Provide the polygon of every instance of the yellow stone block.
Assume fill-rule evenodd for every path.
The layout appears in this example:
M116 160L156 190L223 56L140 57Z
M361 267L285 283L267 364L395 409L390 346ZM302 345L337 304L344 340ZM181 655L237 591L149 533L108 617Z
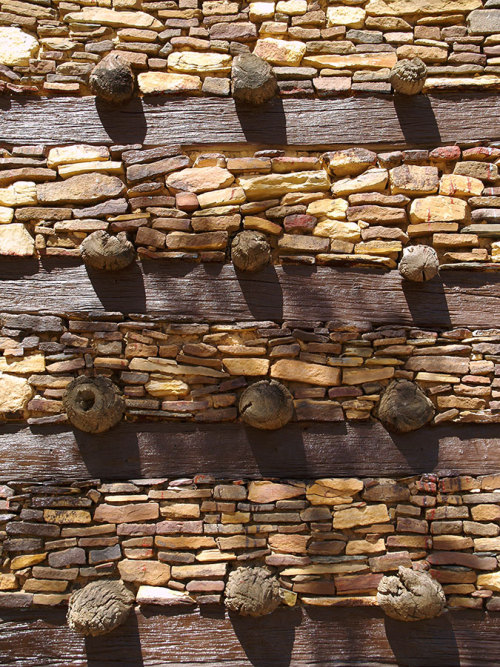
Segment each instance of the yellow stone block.
M326 237L334 239L338 239L355 243L361 240L361 231L357 223L349 222L343 222L336 220L324 220L319 222L318 222L313 231L313 236Z
M31 35L16 27L0 27L0 64L11 66L28 66L31 58L35 58L39 48L38 41ZM6 7L3 11L7 11Z
M345 26L349 28L361 28L363 27L366 15L366 11L359 7L341 6L335 6L327 8L327 23L328 27L337 26Z
M81 162L86 162L105 161L109 160L109 150L103 146L94 146L83 144L75 144L75 145L52 148L48 153L47 164L49 168L54 168L64 164L73 164Z
M122 174L124 173L123 164L119 161L92 161L88 162L82 162L75 164L69 164L58 166L58 172L62 179L81 174L95 172L99 173Z
M198 195L198 201L202 209L245 203L246 199L245 191L240 187L233 187L207 192Z
M151 72L143 72L138 75L138 84L140 91L144 94L178 93L181 92L197 92L201 90L202 85L202 81L200 77L186 74L150 71Z
M351 528L355 526L372 525L370 524L384 523L390 520L386 504L378 504L376 505L370 505L360 508L351 508L335 512L333 520L333 529L344 529Z
M228 372L232 375L261 376L267 375L269 367L270 360L258 358L225 358L222 360L224 366Z
M29 373L39 373L45 371L45 355L38 353L24 357L21 359L14 357L0 357L0 372L6 372L18 374Z
M316 216L317 217L321 217L325 216L332 219L345 220L346 216L346 212L349 205L347 200L340 198L334 199L322 199L309 203L307 210L307 214Z
M271 37L267 37L257 41L254 51L255 54L274 65L291 66L297 66L301 64L301 61L306 51L306 44L299 41L289 41L277 39Z
M350 385L362 384L368 382L375 382L381 380L393 378L395 370L393 366L388 368L377 368L347 369L343 369L343 383Z
M263 176L251 176L239 178L239 184L243 189L248 199L255 200L281 196L287 193L292 192L326 191L331 187L326 172L320 170L318 171L307 171L282 174L271 174Z
M333 183L332 188L332 193L337 196L343 197L350 194L366 192L383 192L386 187L388 179L388 171L385 169L376 168L370 169L362 174L354 178L343 178Z
M173 380L151 380L145 384L145 388L149 394L155 397L174 399L185 397L189 394L189 387L184 381L172 379Z
M335 505L352 503L355 495L361 492L363 488L363 482L355 478L326 478L316 480L314 483L307 487L306 496L309 502L313 505Z
M13 218L14 213L14 209L8 207L0 206L0 224L7 224L11 222Z
M12 559L10 566L11 570L17 570L22 569L36 565L44 561L47 555L46 551L45 553L26 555L17 556Z
M246 216L244 219L244 229L254 230L275 235L279 235L283 232L283 228L267 219L254 216Z
M86 524L91 523L92 518L90 512L85 510L65 509L44 509L44 521L49 523L64 524Z
M214 73L214 72L226 74L230 72L232 59L230 55L210 52L202 52L186 51L184 52L174 52L169 55L167 61L169 70L182 73L200 75Z
M410 208L410 219L412 223L429 222L445 222L462 221L467 218L468 210L467 203L460 199L439 195L416 199L412 202Z
M461 13L465 13L482 7L481 0L371 0L365 7L368 15L380 16L433 15Z
M271 377L285 380L308 383L320 386L335 386L339 384L340 380L340 370L336 368L326 366L319 364L311 363L295 360L281 359L271 366Z
M161 22L150 15L140 11L116 11L101 7L84 7L81 11L69 13L65 15L64 20L69 23L83 23L96 24L106 26L132 28L144 28L159 31L163 30L164 26Z
M302 65L306 66L315 67L318 69L369 69L391 68L396 64L397 60L396 53L388 52L389 53L369 54L329 55L311 55L304 57Z
M36 186L34 182L24 181L18 181L4 188L0 188L0 205L8 207L24 206L28 206L37 204L37 199Z
M464 176L456 174L445 174L441 177L439 194L452 197L457 196L480 196L484 188L484 185L482 181L476 178Z

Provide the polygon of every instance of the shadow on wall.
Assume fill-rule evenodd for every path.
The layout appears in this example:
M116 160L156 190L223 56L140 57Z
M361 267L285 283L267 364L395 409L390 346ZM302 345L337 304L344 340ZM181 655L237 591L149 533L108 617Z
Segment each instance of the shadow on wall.
M141 98L135 97L125 105L117 108L95 97L95 105L97 113L105 130L109 137L114 143L121 144L125 144L144 143L147 132L147 121L144 113L143 102Z
M108 635L93 637L85 637L85 652L87 660L87 667L102 667L114 664L123 667L144 667L144 663L142 655L141 642L136 614L131 613L125 624L112 632L113 639L111 642ZM117 642L121 648L120 652L117 656Z
M280 609L269 615L258 618L249 618L230 613L229 618L236 636L250 663L255 667L287 667L292 664L292 654L295 638L295 628L301 624L302 618L302 611L299 607L294 609Z
M447 613L433 620L404 623L385 617L385 630L387 639L397 661L397 665L408 667L433 667L440 665L447 667L460 667L461 663L459 651L451 621Z
M234 101L236 113L246 140L249 143L259 144L268 143L275 146L285 145L288 144L286 118L282 98L276 96L271 100L262 106L256 107Z
M394 106L401 129L405 139L409 143L428 143L441 144L441 137L437 121L434 114L429 97L426 95L414 95L410 96L394 94Z

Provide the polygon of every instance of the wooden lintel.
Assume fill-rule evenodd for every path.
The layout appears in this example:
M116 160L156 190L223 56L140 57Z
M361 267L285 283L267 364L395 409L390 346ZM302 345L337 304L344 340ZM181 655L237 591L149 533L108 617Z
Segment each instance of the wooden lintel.
M65 623L65 609L3 610L0 614L0 645L3 665L56 667L83 666L105 667L115 665L122 667L141 667L149 665L177 665L183 667L223 665L265 667L347 666L380 667L402 665L413 667L493 667L498 665L500 615L467 610L451 611L436 619L405 624L385 618L379 609L300 607L292 609L280 609L271 615L256 619L229 616L218 606L204 609L201 613L175 609L165 610L151 607L130 615L126 624L107 636L84 638L69 629Z
M404 282L398 272L296 266L270 267L255 274L238 274L231 265L198 265L180 262L154 261L138 263L123 271L112 273L88 270L76 262L46 261L41 269L37 261L3 258L0 269L1 301L0 312L54 312L58 313L116 311L126 313L158 314L168 319L186 318L199 322L214 322L250 320L281 320L333 321L338 324L371 325L394 324L443 328L460 326L475 327L500 327L500 274L462 271L442 272L440 277L423 284Z
M101 479L172 478L205 473L224 479L281 477L285 478L308 479L332 476L402 476L432 472L443 475L499 473L500 467L500 439L497 424L485 425L473 424L426 427L412 433L401 435L389 434L379 422L360 423L352 422L306 425L290 424L281 430L270 432L259 431L238 423L204 424L162 422L158 423L124 423L104 434L89 435L66 426L36 426L8 425L0 428L0 480Z
M315 145L324 146L353 144L374 145L438 145L442 143L500 139L500 98L497 93L467 93L463 92L413 96L362 96L321 100L298 99L282 100L277 98L260 108L237 106L232 99L206 98L169 99L165 98L137 98L120 109L112 108L90 96L81 98L0 98L0 142L51 144L81 142L115 144L131 143L200 145L215 144Z

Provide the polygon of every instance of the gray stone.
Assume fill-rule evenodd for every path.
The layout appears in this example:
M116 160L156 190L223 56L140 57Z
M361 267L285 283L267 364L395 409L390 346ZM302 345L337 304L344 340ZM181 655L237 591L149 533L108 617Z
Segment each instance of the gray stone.
M263 104L272 98L275 94L277 90L277 83L270 64L256 55L248 53L244 53L233 59L231 76L232 80L232 93L235 100L254 105L259 105Z
M87 636L95 636L107 634L125 622L133 604L134 596L125 586L122 581L95 581L88 584L83 588L73 593L70 599L67 620L69 627L73 630Z
M475 10L470 13L467 18L469 31L472 34L482 34L486 35L500 32L500 9L488 9L484 10Z
M129 64L119 56L116 52L112 52L103 58L100 62L92 71L90 76L89 83L92 92L98 97L109 103L119 105L127 101L132 97L135 87L135 77Z
M229 575L225 591L225 605L227 609L245 616L257 617L272 613L279 605L281 601L279 584L278 580L268 568L256 566L258 567L240 567L232 571Z
M103 376L98 376L94 378L89 378L85 376L80 376L68 384L63 400L63 404L70 422L77 428L83 431L91 433L100 433L108 430L114 426L120 421L125 409L125 403L116 386L107 378Z
M400 621L410 622L437 617L443 612L446 604L446 599L441 585L428 574L424 572L418 572L400 565L397 575L384 576L378 585L377 600L378 604L388 616Z
M434 406L417 384L405 379L398 379L392 381L383 394L378 409L378 417L389 430L401 433L409 432L418 429L430 421L434 414Z

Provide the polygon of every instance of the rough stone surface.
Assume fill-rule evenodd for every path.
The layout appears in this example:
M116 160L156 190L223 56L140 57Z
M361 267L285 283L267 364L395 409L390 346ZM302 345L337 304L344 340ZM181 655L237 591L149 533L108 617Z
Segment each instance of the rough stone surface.
M32 388L26 378L20 377L13 375L2 373L0 376L0 413L14 412L20 410L24 410L27 406L33 394Z
M31 58L35 57L39 47L38 41L31 35L23 31L17 27L0 27L0 64L11 66L28 66Z
M253 384L242 393L239 404L239 411L243 421L253 427L266 430L275 430L281 428L289 422L293 414L293 397L285 386L274 380L263 380Z
M277 82L269 63L254 54L245 53L238 56L233 60L231 73L232 83L232 93L234 98L238 101L254 105L259 105L263 104L272 98L277 91Z
M94 268L110 271L115 271L123 269L128 266L134 261L135 255L135 250L133 244L128 240L125 232L121 232L115 236L111 236L105 230L97 230L85 238L80 247L80 251L83 261L88 265Z
M433 278L439 273L439 259L436 252L431 246L421 245L416 246L410 246L404 249L398 267L399 272L405 279L416 282L424 282Z
M98 97L109 103L117 105L123 104L131 98L134 92L135 84L135 78L132 70L130 66L116 51L107 55L93 70L90 76L89 82L92 92Z
M250 230L246 230L237 234L232 241L231 250L231 257L234 265L238 270L248 272L254 272L262 269L271 261L271 247L265 235L259 232Z
M83 588L73 593L70 599L67 617L69 627L73 630L87 636L96 636L109 633L119 626L124 623L132 607L134 596L125 586L122 582L118 581L95 581L88 584Z
M411 60L407 59L400 60L391 70L390 83L396 92L406 95L414 95L422 92L427 75L427 68L425 64L420 58L416 57Z
M377 601L379 605L388 616L397 620L406 622L422 620L437 617L443 612L446 602L445 594L440 584L427 573L415 571L409 568L400 566L397 575L386 576L379 583L377 595Z
M418 429L430 421L434 414L434 406L417 384L403 378L392 381L385 391L380 401L378 412L378 416L387 428L400 433L404 433Z
M265 567L240 567L230 573L225 590L225 605L228 610L246 616L259 617L273 612L279 605L281 601L278 579Z
M24 225L20 223L12 223L10 224L0 225L0 255L23 256L32 256L35 251L34 239Z
M125 407L123 399L119 393L117 387L108 379L103 376L92 378L81 376L74 380L67 386L63 401L68 418L75 427L83 431L91 433L100 433L108 430L114 426L121 420Z
M39 203L59 204L62 203L97 203L109 198L116 197L124 193L126 189L125 185L118 177L105 174L95 173L88 173L71 177L64 181L37 185L37 192Z

